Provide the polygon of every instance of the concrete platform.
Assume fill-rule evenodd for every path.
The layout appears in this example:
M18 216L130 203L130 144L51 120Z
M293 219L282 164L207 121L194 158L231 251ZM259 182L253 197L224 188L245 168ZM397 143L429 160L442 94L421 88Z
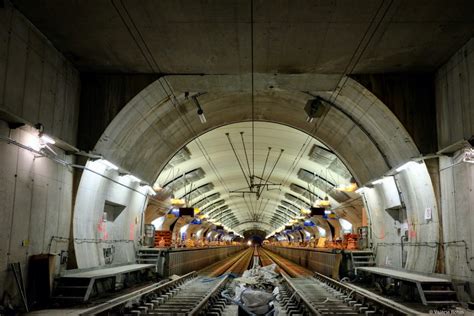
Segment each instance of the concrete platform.
M459 304L457 297L457 294L451 281L445 278L421 274L414 272L397 270L388 268L376 267L361 267L357 270L365 272L375 275L388 277L402 281L409 284L410 283L415 285L420 299L423 305L454 305Z
M117 288L117 284L125 284L124 279L129 279L132 283L136 283L140 278L143 272L149 269L155 269L155 264L128 264L128 265L82 270L69 271L60 277L54 290L53 299L60 301L66 301L86 302L92 297L100 296L106 293L115 291L120 285ZM103 286L95 286L100 283Z
M438 283L451 282L448 280L443 278L433 277L415 273L416 272L402 271L388 268L376 267L361 267L357 270L386 276L401 280L412 282L440 282Z
M61 277L64 278L90 278L88 279L97 278L102 278L114 276L121 274L128 273L136 271L150 268L150 269L156 266L152 264L129 264L131 265L118 266L114 267L97 269L86 271L71 272L66 274Z

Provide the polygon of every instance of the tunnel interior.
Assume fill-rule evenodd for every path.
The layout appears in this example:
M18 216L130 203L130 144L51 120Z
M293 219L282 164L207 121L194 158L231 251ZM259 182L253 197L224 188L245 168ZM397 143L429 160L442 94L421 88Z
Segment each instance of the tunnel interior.
M280 256L337 280L357 277L354 254L363 253L372 267L452 279L453 289L427 289L427 295L458 295L462 302L474 300L473 234L474 124L474 40L473 1L310 1L239 0L228 2L209 0L184 1L116 0L99 2L0 0L0 209L0 307L13 305L23 312L28 310L29 287L35 287L33 275L44 276L43 288L32 291L54 297L56 287L84 291L85 285L59 284L70 273L103 273L103 269L132 268L151 252L156 277L190 273L193 267L206 268L223 259L236 260L239 250L250 258L249 240ZM88 288L89 295L98 288L113 290L123 285L110 280ZM140 273L130 273L131 279L140 280ZM395 284L387 281L382 288Z

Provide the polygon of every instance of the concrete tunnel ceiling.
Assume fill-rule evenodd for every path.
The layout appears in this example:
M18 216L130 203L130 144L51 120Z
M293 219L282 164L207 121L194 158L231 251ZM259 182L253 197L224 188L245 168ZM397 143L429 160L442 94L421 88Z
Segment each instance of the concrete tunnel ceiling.
M348 169L339 181L347 181L351 173L360 185L381 176L389 170L404 163L420 153L402 125L384 104L365 88L349 77L342 77L344 84L337 88L338 76L330 75L281 75L255 74L254 107L251 101L250 75L232 76L170 76L159 79L150 85L129 102L108 127L96 145L95 151L150 183L154 183L160 174L166 178L166 164L187 144L194 157L187 167L184 161L179 172L187 172L202 168L206 176L195 183L196 187L206 189L200 194L195 194L193 202L203 195L219 193L218 201L223 201L218 212L212 215L219 218L219 213L230 209L235 216L229 226L240 232L250 229L261 229L271 233L276 224L269 224L264 221L274 219L273 214L277 209L284 213L300 207L291 198L310 203L301 191L306 183L297 177L300 170L318 171L318 163L308 162L308 150L315 144L334 153ZM272 160L281 147L286 147L283 161L270 180L275 183L285 182L281 192L268 192L265 198L271 201L262 213L263 218L256 218L247 210L255 208L243 199L230 198L229 191L244 187L245 181L225 136L226 130L240 149L240 131L244 131L247 142L250 135L249 127L252 121L262 134L256 137L256 175L260 174L267 147L273 147ZM323 98L325 111L323 116L307 123L307 116L303 109L306 102L318 96ZM288 178L285 173L298 151L305 143L305 134L312 136L298 166ZM202 125L196 112L196 107L190 96L199 95L198 99L208 121ZM199 154L209 149L215 157L211 163ZM217 163L221 164L218 169L229 178L223 180L212 171ZM323 178L338 183L336 174L322 174ZM315 188L315 193L323 196L327 188ZM161 179L157 182L163 186L169 179ZM182 190L175 193L178 198L186 193ZM340 202L329 195L334 204Z
M350 198L358 197L356 193L345 193L335 190L336 186L349 184L352 176L334 153L321 142L298 130L281 124L257 121L236 123L217 128L200 136L192 141L171 160L158 177L156 185L176 197L186 199L188 206L199 207L209 218L224 224L231 229L238 228L239 233L249 228L261 228L262 223L271 223L265 229L268 234L268 229L274 230L288 222L288 218L276 223L272 218L278 212L280 207L287 216L294 217L294 213L299 214L301 208L307 208L317 200L328 196L333 207ZM256 193L248 193L251 173L255 175L254 181L261 193L258 199ZM290 203L290 210L284 207L284 203ZM304 177L310 171L310 177ZM197 190L202 192L193 195Z
M294 4L287 1L151 1L106 1L89 4L82 2L12 0L39 30L83 72L158 74L161 78L147 87L128 103L104 131L93 150L150 183L154 182L167 163L178 151L195 138L218 127L235 123L255 121L280 123L297 129L316 138L339 157L361 185L420 154L414 142L394 115L372 93L350 78L351 74L434 71L473 35L472 1L461 1L463 5L454 6L448 1L433 1L429 7L418 1L300 1ZM308 124L303 108L306 101L316 96L324 98L329 109L325 115ZM194 103L184 97L187 91L191 96L200 93L199 99L207 119L207 124L200 124ZM211 181L215 186L208 194L221 190L217 181ZM255 101L253 110L251 99L253 92Z

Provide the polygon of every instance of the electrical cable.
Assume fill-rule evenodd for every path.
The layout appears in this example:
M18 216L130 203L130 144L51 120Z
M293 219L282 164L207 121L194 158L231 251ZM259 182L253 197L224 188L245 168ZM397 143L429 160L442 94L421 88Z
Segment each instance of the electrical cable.
M241 171L248 186L249 190L251 190L252 189L248 179L247 178L247 177L244 170L239 158L237 154L233 144L230 138L230 137L229 133L225 133L226 136L230 145L235 156Z
M252 166L253 170L252 175L256 174L255 173L255 116L254 118L255 112L255 106L254 101L255 97L254 82L254 23L253 0L250 0L250 6L251 4L250 13L250 17L251 39L250 43L251 47L251 95L252 117Z
M350 71L349 68L358 51L369 32L377 17L382 9L384 2L382 1L371 21L363 36L359 42L346 67L341 77L340 81L346 77L347 73L353 70L356 66L372 39L379 27L385 16L394 1L392 0L391 1L375 28L371 35L370 35L366 45L363 48L361 52L352 67ZM312 130L308 135L303 145L304 149L300 151L302 156L297 156L294 161L287 174L283 183L284 185L288 181L289 177L293 172L297 165L301 159L303 154L306 150L309 145L309 141L312 136L316 133L318 129L322 124L327 114L327 111L324 116L320 121L319 127L316 123ZM347 82L347 77L341 86L338 91L336 96L332 102L335 102L340 92ZM329 101L333 98L334 94L337 89L336 89L330 94Z
M242 143L246 160L247 166L248 169L250 182L253 183L253 175L251 174L249 161L245 144L243 136L244 132L240 132Z

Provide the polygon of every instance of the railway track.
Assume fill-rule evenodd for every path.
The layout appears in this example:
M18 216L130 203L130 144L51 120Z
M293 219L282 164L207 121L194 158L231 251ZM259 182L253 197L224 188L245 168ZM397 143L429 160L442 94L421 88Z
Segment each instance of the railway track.
M229 282L230 275L239 275L249 268L254 256L258 256L260 263L264 266L275 263L282 277L282 281L279 286L280 294L278 305L281 315L413 315L419 313L404 306L349 284L345 284L320 274L314 273L279 256L262 248L255 249L249 248L239 253L198 272L192 272L164 283L157 283L83 311L80 315L89 315L93 314L108 315L227 315L230 309L227 301L221 297L221 293Z
M254 248L249 248L239 253L198 272L194 271L164 283L157 283L124 295L83 311L78 315L221 315L227 304L226 300L219 295L229 280L230 275L239 275L248 268L253 257Z
M342 283L318 273L314 273L264 249L259 250L262 265L266 265L276 263L284 280L280 286L281 299L279 303L282 310L288 315L415 315L420 313L414 310L377 295L347 284Z

